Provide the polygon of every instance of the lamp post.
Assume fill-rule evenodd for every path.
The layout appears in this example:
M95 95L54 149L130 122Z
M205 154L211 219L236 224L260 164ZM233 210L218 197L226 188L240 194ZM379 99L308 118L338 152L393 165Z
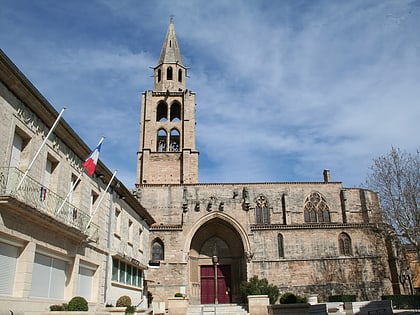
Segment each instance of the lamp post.
M215 286L214 284L215 297L214 304L218 304L218 277L217 272L218 256L214 255L216 256L212 256L212 260L214 267L214 280Z

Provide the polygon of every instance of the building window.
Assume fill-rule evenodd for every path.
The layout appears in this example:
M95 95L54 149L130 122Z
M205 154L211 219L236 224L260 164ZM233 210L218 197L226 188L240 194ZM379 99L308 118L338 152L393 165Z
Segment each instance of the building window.
M115 208L114 217L115 226L114 229L116 235L120 235L121 219L121 210L117 208Z
M44 188L49 189L50 189L51 183L52 178L54 174L54 170L57 168L58 162L54 158L49 155L48 154L47 161L45 164L44 180L43 181Z
M19 248L5 243L0 242L0 267L1 265L0 272L0 295L12 295L13 293L15 278L17 261L19 250Z
M170 135L170 151L174 152L178 152L180 147L180 135L178 130L176 129L172 129Z
M183 74L181 69L179 69L178 72L178 81L181 82L182 82L182 74Z
M172 67L168 67L167 70L167 80L173 80L173 69Z
M256 209L255 207L256 223L259 224L270 224L270 211L267 200L266 199L263 195L259 195L256 200Z
M77 295L83 297L88 301L92 300L92 290L93 278L96 271L96 266L82 262L81 261L79 265L78 280L78 284Z
M30 140L30 138L27 134L22 131L17 127L16 128L14 136L9 166L13 168L13 167L18 168L22 168L21 166L22 155L28 155L26 154L25 153L25 149Z
M162 101L157 105L156 117L156 121L160 122L164 122L167 121L168 113L168 106L166 102Z
M92 217L94 210L95 212L95 204L97 200L99 195L95 192L92 189L90 199L90 214Z
M32 281L31 296L36 297L64 299L64 291L67 279L66 278L66 272L67 262L57 258L38 253L35 253L34 265L32 275Z
M170 121L177 122L175 121L180 121L181 117L181 105L177 102L175 102L171 105L170 110Z
M350 256L352 255L351 240L349 235L343 232L339 236L339 249L340 255Z
M134 221L130 220L128 222L128 242L131 244L133 244L133 231L134 225L133 227L133 222Z
M159 129L157 135L157 151L160 152L166 152L167 150L167 134L165 130L163 129Z
M284 243L283 236L282 234L278 234L277 238L278 242L278 254L280 258L284 258Z
M160 239L156 239L152 244L152 249L151 247L152 254L151 252L151 257L153 261L157 261L164 260L164 247L163 243Z
M121 260L115 257L113 258L112 279L113 281L133 286L143 288L143 270L135 266Z
M157 79L159 83L161 80L161 69L158 69L157 74Z
M327 202L325 198L318 192L313 192L305 199L304 206L304 221L308 223L326 223L330 222L330 218L329 207Z

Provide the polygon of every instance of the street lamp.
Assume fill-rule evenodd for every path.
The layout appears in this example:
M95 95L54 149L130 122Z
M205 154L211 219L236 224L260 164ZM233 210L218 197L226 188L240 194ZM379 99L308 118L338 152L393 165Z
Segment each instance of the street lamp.
M215 299L214 304L218 304L218 281L217 272L218 256L214 255L216 256L212 256L212 260L214 267L214 272L215 294Z

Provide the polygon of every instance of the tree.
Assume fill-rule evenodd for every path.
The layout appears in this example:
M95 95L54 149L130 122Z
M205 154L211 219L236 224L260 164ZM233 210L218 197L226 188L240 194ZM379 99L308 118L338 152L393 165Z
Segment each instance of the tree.
M414 246L420 260L420 212L419 208L420 194L420 157L419 150L413 154L401 150L397 148L392 148L390 152L375 159L373 165L370 167L366 181L369 188L378 192L380 197L384 215L386 222L391 225L401 240Z

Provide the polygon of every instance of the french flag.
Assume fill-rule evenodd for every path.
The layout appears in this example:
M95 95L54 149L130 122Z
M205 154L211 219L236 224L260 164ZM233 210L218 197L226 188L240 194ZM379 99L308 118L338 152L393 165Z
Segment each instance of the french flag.
M101 145L104 139L104 137L102 137L96 148L95 148L82 164L85 169L86 169L88 175L91 176L92 176L95 171L97 164L101 147Z

